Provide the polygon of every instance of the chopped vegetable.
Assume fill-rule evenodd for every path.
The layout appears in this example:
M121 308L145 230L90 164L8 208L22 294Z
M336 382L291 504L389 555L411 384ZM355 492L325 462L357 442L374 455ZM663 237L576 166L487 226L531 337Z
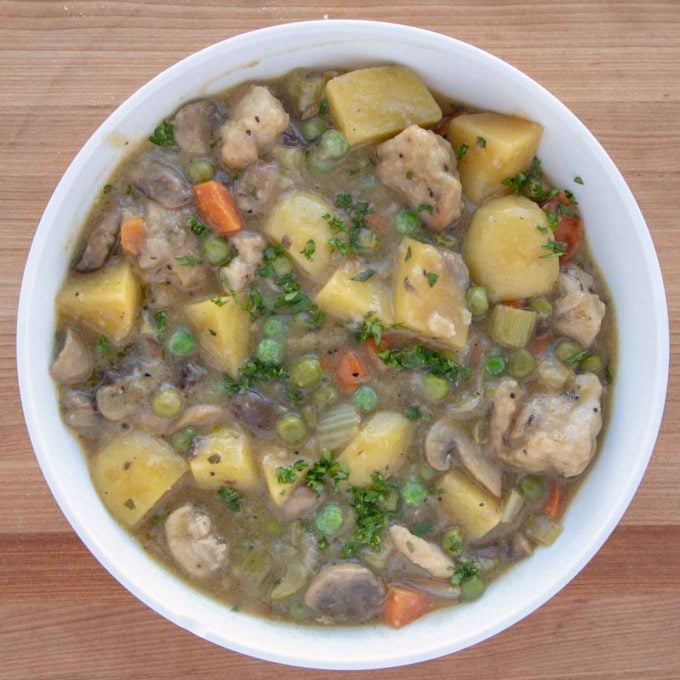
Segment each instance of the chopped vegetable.
M202 247L203 255L210 265L215 266L225 265L232 260L235 254L234 248L225 240L218 236L209 236L202 242Z
M352 402L359 411L368 412L375 410L378 404L378 396L374 389L366 385L362 385L356 390L352 396Z
M176 451L183 454L187 453L192 443L198 434L195 428L191 426L188 426L174 433L171 442Z
M401 486L401 496L407 506L419 506L426 500L428 493L426 487L419 482L412 480L408 480Z
M217 492L220 499L232 512L240 512L242 499L238 491L234 488L230 486L221 486Z
M174 135L174 127L172 123L167 120L163 120L155 129L152 135L147 139L152 143L159 146L176 146L176 143Z
M552 545L562 533L562 527L544 515L534 515L528 519L525 525L525 530L528 537L535 542L547 546Z
M266 365L280 365L283 359L284 349L281 342L273 338L263 338L258 344L256 350L256 356L259 361Z
M563 490L558 484L553 482L551 485L549 493L547 497L544 509L546 515L549 519L554 521L558 519L560 513L563 495Z
M492 310L487 328L490 336L501 345L512 348L523 348L529 341L535 328L537 315L534 311L515 309L506 305L496 305Z
M415 345L404 349L387 350L376 352L385 365L402 370L413 370L424 369L437 376L441 376L454 383L460 379L468 377L468 371L455 361L439 353L419 345Z
M309 356L298 359L290 368L290 380L295 387L302 388L310 388L319 384L323 377L323 369L318 358Z
M203 159L193 159L187 167L187 175L190 181L194 184L204 183L212 179L215 173L214 167L210 161Z
M315 526L319 532L327 536L330 536L338 532L342 526L344 517L342 507L337 503L333 502L327 504L321 508L314 521Z
M491 355L485 362L485 367L488 373L495 376L501 375L505 371L507 363L505 359L500 355Z
M420 219L417 213L411 210L401 210L396 214L394 222L396 228L399 233L407 235L412 235L418 233L422 227Z
M237 232L243 229L243 223L228 189L221 183L215 180L211 180L193 186L193 192L199 214L209 224L220 234L228 234Z
M120 232L121 246L126 253L135 256L139 255L144 243L144 222L142 217L138 215L123 220L120 227Z
M416 591L411 590L398 586L393 585L388 587L386 601L384 611L384 617L386 624L394 628L400 628L411 623L425 614L432 608L433 604L432 599L426 594Z
M337 378L342 388L346 390L356 387L369 380L370 377L364 363L357 353L347 349L343 354L338 365L336 373Z
M293 414L289 414L279 419L276 425L277 434L284 443L291 446L302 443L307 437L307 429L304 422L300 416Z
M467 302L471 313L475 316L482 316L489 310L489 299L485 288L481 286L472 286L467 293Z
M182 406L182 398L178 391L171 387L167 387L160 390L153 395L151 402L151 406L154 413L160 417L165 418L174 418L180 413Z
M455 556L459 555L462 551L464 547L464 531L462 527L458 526L451 526L444 534L442 538L442 548L447 552Z
M509 356L508 369L511 376L518 379L523 379L528 377L534 370L536 363L532 354L525 349L520 349L515 351Z
M181 357L185 357L193 353L197 345L197 340L193 333L188 328L179 328L173 332L173 333L168 340L167 345L169 351L176 356Z
M546 492L545 484L543 480L540 476L533 474L528 474L520 478L518 482L519 490L529 503L536 503L544 497Z
M483 580L479 575L475 574L464 578L460 583L460 600L464 602L469 601L473 601L481 597L485 589L485 584Z
M333 451L338 449L348 444L359 433L359 426L361 419L354 407L348 404L342 404L322 415L317 426L317 434L320 447L326 449Z
M555 354L563 363L577 363L584 355L581 353L584 351L580 344L572 340L566 340L558 343L555 348Z
M423 378L422 383L422 396L428 401L433 402L437 402L441 401L447 397L450 391L451 385L449 381L445 378L428 372Z

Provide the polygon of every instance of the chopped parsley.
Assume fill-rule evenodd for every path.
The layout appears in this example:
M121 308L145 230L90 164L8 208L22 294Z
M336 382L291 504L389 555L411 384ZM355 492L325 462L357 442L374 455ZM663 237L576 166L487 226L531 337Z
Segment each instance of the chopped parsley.
M240 512L241 508L241 496L235 488L231 486L221 486L217 492L219 497L232 512Z
M434 272L428 272L424 271L424 276L426 277L429 287L432 288L437 282L439 278L438 274Z
M221 460L221 455L217 453L215 453L211 455L207 459L210 464L216 464L220 462Z
M372 268L368 268L363 270L353 277L351 279L352 281L363 282L367 281L369 279L377 273Z
M478 136L476 140L476 146L479 148L485 148L486 146L486 140L483 136Z
M458 243L457 239L455 237L445 234L437 234L434 240L434 245L438 246L453 250L457 247Z
M548 189L543 182L543 175L540 160L535 156L531 165L526 171L521 171L513 176L503 179L501 183L511 189L516 195L523 195L532 200L539 203L555 198L559 192L555 189Z
M541 256L541 259L543 259L562 256L566 251L568 245L566 242L556 241L550 238L542 247L550 251L548 254Z
M358 334L358 341L365 341L371 339L375 342L376 346L380 345L382 338L382 334L384 331L384 326L382 322L375 317L368 315L364 320L362 327Z
M258 198L258 190L257 188L254 184L249 190L248 192L253 199L257 200Z
M566 359L566 363L573 365L578 363L589 355L588 350L582 350L577 352L571 356Z
M108 341L105 336L100 336L96 344L98 350L105 356L109 355L111 353L111 349Z
M133 499L129 498L124 502L124 506L131 510L135 510L136 506Z
M432 529L432 525L425 523L417 523L412 525L410 529L411 533L416 536L421 538L428 534Z
M172 123L167 120L162 120L155 129L153 133L147 140L158 146L176 146L176 143L174 135L174 127Z
M557 212L562 215L573 217L578 217L578 213L572 208L568 205L564 203L560 202L557 206Z
M218 307L222 307L228 302L225 298L218 296L210 299L210 301Z
M167 321L167 310L159 310L154 314L154 318L156 329L156 337L159 338L163 335L166 329Z
M457 161L460 161L466 154L469 149L469 145L465 143L462 143L458 149L455 152L456 157Z
M187 228L193 233L198 236L201 237L205 236L209 231L208 227L195 217L193 215L187 219L186 224Z
M296 460L296 462L289 466L278 466L275 470L277 482L281 484L293 484L299 477L299 473L308 467L308 463L302 459Z
M300 252L306 259L311 261L312 257L316 250L316 245L314 239L309 239L306 243L304 249Z
M410 260L412 256L412 250L410 246L409 246L406 253L404 260L405 262Z
M267 365L256 359L249 359L239 368L239 380L237 381L229 376L225 376L223 380L223 388L226 392L243 394L249 390L254 383L260 382L267 383L276 380L283 380L288 377L288 373L285 367L278 365Z
M415 405L409 405L406 409L404 414L406 418L412 421L415 421L422 418L422 412L419 406Z
M339 482L347 480L349 476L349 467L344 463L333 459L330 449L323 449L321 453L321 457L310 466L305 475L305 484L319 496L325 487L326 477L331 480L334 488L336 488Z
M328 223L331 229L336 235L328 241L332 251L344 256L364 250L360 237L363 230L373 230L365 219L371 211L371 207L367 202L355 201L350 193L338 193L336 197L335 206L346 212L347 220L328 214L323 215L323 219Z
M110 184L107 184L103 186L102 192L103 194L107 194L110 193L113 188L114 187Z
M574 182L580 185L584 185L584 183L583 179L579 176L575 176L573 179Z
M470 377L470 367L464 367L455 361L439 353L419 345L415 345L401 349L390 349L377 353L378 357L382 360L385 365L401 370L413 370L424 369L431 373L441 376L452 382Z
M455 565L451 579L451 583L454 585L460 585L462 581L477 574L478 568L477 563L473 560L467 559L469 560L461 560Z
M329 106L328 101L324 99L320 103L318 111L318 115L323 116L324 116L328 115L329 111Z
M405 174L405 178L408 180L410 180L413 178L414 174L412 170L407 170Z
M613 382L613 377L610 368L607 366L604 371L604 377L607 383L610 384Z
M184 255L186 256L175 257L175 261L182 266L188 267L192 267L196 265L196 257L193 255Z

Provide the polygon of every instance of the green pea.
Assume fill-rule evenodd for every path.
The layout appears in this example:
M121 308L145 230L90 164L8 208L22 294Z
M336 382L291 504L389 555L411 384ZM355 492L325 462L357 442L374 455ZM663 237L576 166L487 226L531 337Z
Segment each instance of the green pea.
M153 396L151 402L151 407L153 412L160 417L165 418L173 418L177 416L181 410L182 406L182 398L178 391L171 387L167 387L156 392Z
M528 377L534 370L536 363L532 354L525 349L519 349L512 353L509 358L508 367L510 375L515 378L520 379Z
M488 373L495 376L501 375L504 371L506 367L506 361L502 356L498 355L494 355L487 358L485 363L485 367Z
M588 355L580 361L579 365L582 370L594 373L600 373L602 369L602 361L600 357L596 355Z
M447 397L450 391L450 383L443 377L431 373L424 376L421 387L423 396L427 401L434 402L440 401Z
M279 419L276 425L276 430L278 435L285 444L294 445L302 443L307 438L307 429L304 422L300 416L293 414L289 414Z
M541 297L532 298L529 302L529 307L537 313L539 317L546 318L551 316L553 311L553 307L546 297L540 296Z
M196 349L197 341L192 331L181 326L180 328L176 329L169 339L167 345L169 351L174 355L180 357L185 357L191 354Z
M415 211L407 210L401 210L396 214L394 223L398 232L402 234L412 234L416 233L420 230L421 226L420 218Z
M413 506L421 505L427 497L428 493L426 487L422 484L414 480L407 480L402 486L401 491L401 495L406 505Z
M318 146L314 146L306 153L306 160L309 167L312 171L319 172L325 172L329 170L333 164L332 160L326 156L322 149Z
M544 497L546 490L544 481L540 476L533 474L528 474L520 478L518 482L519 490L529 503L536 503Z
M196 438L198 434L195 428L191 426L188 426L174 433L171 440L172 445L178 453L186 454L195 438Z
M326 129L326 124L321 118L311 118L300 122L300 131L305 140L312 141L318 138Z
M210 265L217 266L226 264L233 259L235 253L233 248L224 238L212 235L207 237L203 240L202 249L204 256Z
M338 391L330 384L328 383L320 386L312 395L312 400L315 406L320 409L325 409L337 402L338 398Z
M321 136L319 141L320 147L327 159L338 160L344 156L349 151L349 145L345 137L339 131L332 129L325 131Z
M294 267L291 261L288 257L282 255L272 260L271 265L277 276L281 277L291 273Z
M210 161L203 159L193 159L187 167L187 175L190 181L194 184L206 182L212 179L215 172L214 167Z
M467 602L476 600L485 592L485 584L482 578L478 575L472 575L463 579L460 585L460 593L459 597L460 601Z
M352 396L352 402L357 409L364 412L368 412L372 411L377 407L379 399L377 394L373 388L363 385L356 390Z
M315 519L315 526L319 532L327 536L335 534L342 526L344 517L342 508L338 503L332 502L322 507Z
M467 296L467 300L470 311L474 316L480 316L486 313L489 308L489 301L486 289L481 286L473 286L468 291Z
M580 344L571 340L566 340L558 343L555 348L555 354L561 361L566 362L577 354L582 351Z
M265 337L258 344L256 350L256 357L263 363L269 365L277 365L282 363L284 351L282 343L273 338Z
M442 546L445 551L453 555L457 555L462 552L464 545L464 532L461 526L451 526L444 534L442 538Z
M287 329L287 325L285 321L279 317L275 316L271 316L263 323L262 331L265 336L272 338L279 339L286 335Z
M319 361L316 357L302 357L293 363L290 369L290 380L295 387L302 388L308 388L313 387L319 384L323 377L323 370Z
M358 231L357 238L358 243L364 250L376 250L380 248L382 244L379 236L373 229L367 228L363 228Z

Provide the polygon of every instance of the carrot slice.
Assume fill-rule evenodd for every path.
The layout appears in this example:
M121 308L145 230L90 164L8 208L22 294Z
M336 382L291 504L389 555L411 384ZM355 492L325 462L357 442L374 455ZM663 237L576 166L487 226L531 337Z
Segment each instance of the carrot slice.
M214 228L219 234L228 234L237 232L243 229L243 223L228 189L222 183L213 180L193 186L193 193L200 216Z
M531 353L535 355L539 354L545 350L549 345L553 338L552 334L549 332L547 332L535 337L532 343L531 348Z
M144 241L144 222L142 217L138 215L127 218L123 221L120 228L120 232L121 246L126 253L136 256L140 254Z
M432 607L432 599L427 595L398 586L389 586L387 590L387 595L383 614L385 622L390 626L394 628L399 628L405 626L427 613Z
M555 483L553 483L546 501L544 510L547 517L553 521L557 519L560 513L563 494L562 488Z
M347 350L340 359L336 373L337 378L341 385L345 389L351 389L369 380L369 375L364 363L357 353Z
M563 254L559 257L560 265L568 263L573 257L580 245L582 238L582 221L580 216L561 214L560 204L564 205L572 211L577 212L573 202L563 194L559 194L556 198L542 205L543 212L551 212L557 215L557 227L552 237L556 242L566 243L566 248Z
M518 309L523 309L525 305L524 304L524 300L512 300L508 301L505 301L501 303L502 305L513 308Z

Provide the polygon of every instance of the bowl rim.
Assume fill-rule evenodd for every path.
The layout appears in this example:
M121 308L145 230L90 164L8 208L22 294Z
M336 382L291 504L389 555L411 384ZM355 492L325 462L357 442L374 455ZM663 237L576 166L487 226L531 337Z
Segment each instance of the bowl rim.
M180 60L144 84L115 109L95 131L77 154L61 178L46 207L34 235L23 276L18 308L17 327L17 368L22 406L33 449L46 481L58 505L75 532L95 557L117 581L151 609L183 628L211 642L260 659L303 667L326 669L367 669L400 666L431 659L463 649L495 635L536 610L574 578L607 540L631 502L649 462L659 430L665 402L669 362L669 331L665 291L658 260L648 228L630 189L618 169L595 137L566 106L545 88L515 67L487 52L455 38L428 30L398 23L358 20L316 20L281 24L243 33L211 45ZM152 597L113 559L107 555L91 529L82 520L61 487L58 471L52 467L43 449L48 443L40 418L40 398L31 382L29 333L30 301L37 284L40 249L69 178L90 161L105 134L115 132L118 122L149 93L185 70L219 53L227 43L233 47L264 36L272 40L289 35L291 31L310 29L327 34L326 42L333 39L334 30L351 29L367 39L372 31L389 35L390 41L401 36L430 45L440 45L445 49L453 43L457 50L487 61L491 68L513 71L513 76L550 99L552 104L577 127L597 159L602 171L608 173L643 244L644 268L652 283L655 314L660 323L655 351L655 390L648 402L648 417L637 437L641 451L615 506L609 508L608 520L597 527L579 554L565 561L566 567L522 607L498 617L495 623L477 635L470 635L453 644L437 639L421 645L416 652L398 648L390 658L368 655L365 661L348 663L339 648L337 658L323 660L301 650L271 651L254 640L249 644L237 644L220 633L205 628L200 622L174 610L171 604Z

